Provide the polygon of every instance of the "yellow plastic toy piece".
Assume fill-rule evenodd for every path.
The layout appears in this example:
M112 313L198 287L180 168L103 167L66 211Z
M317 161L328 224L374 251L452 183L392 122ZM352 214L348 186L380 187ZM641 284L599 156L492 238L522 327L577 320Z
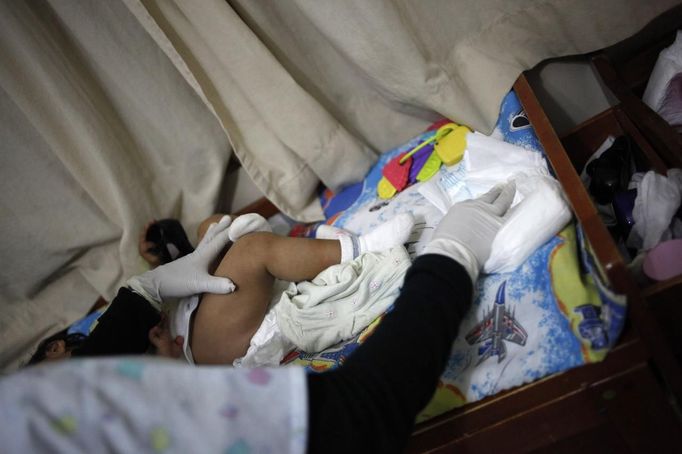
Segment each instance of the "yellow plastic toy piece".
M432 142L440 140L444 136L448 134L452 131L458 127L458 125L452 122L450 122L440 127L434 135L430 139L426 140L412 149L408 152L400 159L399 163L402 164L410 157L415 154L419 150Z
M436 133L436 139L438 140L449 133L453 130L460 126L459 125L453 122L449 122L439 127Z
M466 137L470 130L465 126L458 126L452 130L451 124L447 124L439 129L436 135L440 137L436 143L434 149L444 163L449 166L457 163L462 159L466 146ZM441 135L441 131L445 128L449 128L449 131L444 131Z
M440 158L436 152L432 152L423 166L418 173L416 177L417 181L423 182L428 180L436 174L439 170L442 163Z
M76 432L78 425L76 418L70 415L59 417L52 420L51 423L52 428L57 432L63 435L70 435Z
M382 177L377 186L377 192L380 198L385 199L389 199L395 195L397 191L395 187L384 177Z

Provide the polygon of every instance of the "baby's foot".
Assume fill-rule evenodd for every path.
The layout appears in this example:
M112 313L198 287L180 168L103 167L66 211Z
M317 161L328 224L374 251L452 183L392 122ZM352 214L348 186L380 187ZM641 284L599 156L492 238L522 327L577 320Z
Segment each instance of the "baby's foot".
M144 238L143 242L141 238L139 249L142 256L152 266L156 266L167 263L193 252L194 248L189 241L183 227L177 219L164 219L159 221L154 221L145 227Z
M366 252L380 252L405 243L408 239L415 223L413 214L408 212L400 214L358 238L361 253Z
M334 238L339 240L341 248L341 262L343 263L351 260L366 252L378 252L385 251L393 247L404 244L408 240L415 222L414 216L410 213L402 213L380 225L370 232L361 236L357 236L336 227L324 228L321 234L331 239ZM320 238L319 234L316 238Z

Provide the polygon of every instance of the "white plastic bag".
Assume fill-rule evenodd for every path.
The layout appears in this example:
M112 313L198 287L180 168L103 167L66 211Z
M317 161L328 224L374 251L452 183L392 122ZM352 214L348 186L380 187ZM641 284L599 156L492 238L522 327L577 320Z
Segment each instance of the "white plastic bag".
M660 53L649 80L643 96L643 101L670 124L678 127L682 125L682 31L678 31L675 42Z
M458 165L442 168L438 175L420 186L419 192L444 214L455 203L476 197L485 193L497 184L509 180L513 175L521 172L527 175L549 175L546 162L541 154L479 133L475 132L467 135L467 148L462 161ZM516 204L521 198L517 195L514 200Z
M633 210L633 218L635 222L627 241L627 246L639 249L646 250L650 249L662 241L673 238L675 226L673 217L679 208L682 200L682 169L669 169L667 177L650 171L645 174L637 188L637 194Z

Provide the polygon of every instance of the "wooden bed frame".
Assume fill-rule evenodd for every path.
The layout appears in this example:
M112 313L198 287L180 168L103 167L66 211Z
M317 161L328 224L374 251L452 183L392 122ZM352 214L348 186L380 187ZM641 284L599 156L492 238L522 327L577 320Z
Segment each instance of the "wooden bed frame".
M563 186L575 216L580 223L604 273L616 292L626 294L628 299L628 317L625 331L617 345L601 363L582 366L456 409L416 426L407 452L491 452L498 449L507 452L656 452L679 447L682 440L682 426L678 404L682 401L682 376L679 357L674 354L671 339L666 337L659 320L666 320L681 333L682 276L641 289L637 287L578 174L588 156L611 134L629 133L645 152L643 158L655 171L664 172L668 166L619 107L610 109L580 125L559 140L525 76L521 75L513 87L545 151L556 176Z
M666 322L682 334L682 276L644 288L636 286L610 234L598 215L597 211L577 173L587 157L608 135L628 132L640 146L651 169L663 172L669 167L620 107L613 108L587 121L560 139L552 127L525 76L521 75L513 87L545 150L556 177L562 184L575 216L579 221L603 271L615 291L628 296L628 316L624 332L616 346L602 362L578 367L455 409L416 426L407 448L408 453L457 452L541 452L566 453L657 452L682 447L682 420L679 404L682 400L682 369L661 322ZM258 212L268 217L278 212L277 208L264 198L239 212Z
M411 453L440 452L539 452L568 453L655 452L680 449L682 445L682 368L682 276L642 288L635 284L615 244L578 175L578 171L592 151L610 134L628 133L639 145L650 168L664 174L668 167L682 166L680 136L675 137L643 106L604 55L596 55L593 60L607 84L621 101L620 105L610 109L583 123L560 139L556 135L524 74L519 77L514 88L541 143L557 178L561 182L576 218L580 222L602 270L616 292L628 295L628 316L624 332L616 346L602 362L578 367L455 409L416 426L407 449ZM278 212L278 208L263 198L235 213L257 212L268 218Z

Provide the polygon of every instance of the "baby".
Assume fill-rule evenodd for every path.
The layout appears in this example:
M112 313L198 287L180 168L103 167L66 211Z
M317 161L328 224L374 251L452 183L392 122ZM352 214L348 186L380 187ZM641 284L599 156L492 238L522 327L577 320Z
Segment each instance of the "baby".
M414 224L413 215L406 213L397 216L367 234L358 237L330 226L319 226L315 239L286 237L271 233L267 220L256 214L243 215L233 220L230 216L213 216L201 224L199 237L218 224L230 223L230 238L234 241L214 271L215 276L230 277L237 289L231 294L203 294L180 300L175 310L149 331L149 340L159 355L186 359L189 363L206 364L233 364L237 366L254 366L277 365L284 355L296 347L309 351L320 351L356 334L387 309L397 295L405 272L409 265L409 257L401 245L407 241ZM154 245L141 239L140 253L153 265L155 259L148 252ZM291 284L284 292L275 285L278 280L302 284Z

